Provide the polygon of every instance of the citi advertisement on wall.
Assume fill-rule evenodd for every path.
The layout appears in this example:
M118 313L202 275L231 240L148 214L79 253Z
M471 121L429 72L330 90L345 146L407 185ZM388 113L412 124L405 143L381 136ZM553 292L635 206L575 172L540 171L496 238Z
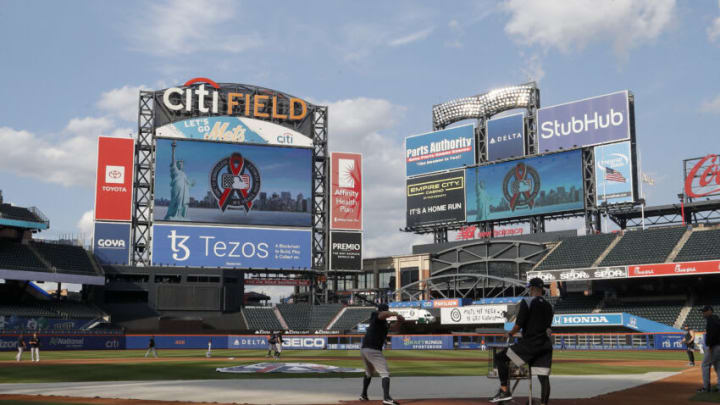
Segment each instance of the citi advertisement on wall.
M94 227L93 254L101 264L127 265L129 261L131 239L131 225L128 223L116 223L96 222Z
M186 222L243 225L263 225L307 227L311 226L312 158L312 149L197 141L191 140L157 139L156 158L154 211L154 222Z
M582 159L580 150L499 163L491 165L466 169L466 192L467 222L477 222L569 211L581 210L584 206L583 197Z
M331 251L330 252L330 269L335 270L362 270L362 233L356 232L331 231L330 238Z
M544 108L539 109L537 113L538 129L538 149L540 153L584 147L631 139L630 96L628 90Z
M219 116L215 117L205 117L189 119L168 124L156 129L156 136L163 138L184 138L235 143L243 143L273 145L303 147L313 147L313 142L311 138L291 129L271 122L243 117Z
M611 144L596 146L594 150L595 163L596 205L599 206L606 202L610 204L630 202L634 201L633 166L630 141Z
M295 229L211 227L175 225L154 225L152 243L152 264L160 266L175 266L274 269L307 269L311 267L311 231Z
M406 161L406 173L408 177L467 166L475 164L475 144L474 125L466 125L423 134L407 137L405 141Z
M131 221L131 215L133 191L134 147L134 140L129 138L98 137L98 156L96 176L95 211L95 220L116 221Z
M421 226L449 222L465 222L465 171L455 171L445 173L412 178L406 180L406 223L408 227Z
M331 155L331 180L330 225L331 229L348 230L362 230L362 222L363 218L362 211L362 154L333 152Z
M524 114L520 113L487 121L487 138L486 142L487 156L487 161L492 161L516 157L521 157L525 155L525 125Z

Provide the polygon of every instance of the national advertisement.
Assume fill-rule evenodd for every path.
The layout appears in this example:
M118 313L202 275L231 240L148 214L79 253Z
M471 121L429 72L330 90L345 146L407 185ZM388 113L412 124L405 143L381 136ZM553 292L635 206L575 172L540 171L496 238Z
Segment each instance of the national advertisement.
M463 307L451 308L441 308L441 323L446 325L467 324L503 324L507 321L505 315L508 309L508 305L472 305Z
M362 196L363 191L362 180L362 154L333 152L331 155L331 178L330 225L331 229L348 230L362 230L363 211L362 210Z
M538 132L538 149L539 153L571 149L630 139L631 133L631 123L629 97L629 91L622 91L611 94L543 108L537 110Z
M406 159L406 176L410 177L434 172L458 168L475 164L475 142L474 125L465 125L424 134L407 137L405 141Z
M158 139L156 153L154 216L155 223L163 221L244 225L265 225L311 227L312 149L211 142L188 140Z
M289 128L271 122L242 117L218 116L216 117L202 117L185 120L166 125L156 129L156 136L164 138L185 138L234 143L244 143L304 147L313 147L313 142L311 138Z
M720 273L720 260L713 261L682 262L674 263L667 263L629 266L629 277L638 277L674 276Z
M131 225L128 223L118 223L96 222L94 227L93 246L93 254L101 264L116 265L127 265L129 261L131 239Z
M133 190L134 156L134 140L129 138L98 137L98 158L96 172L95 211L95 220L116 221L131 221Z
M331 249L330 254L330 268L333 270L362 270L362 233L356 232L331 231L330 240Z
M487 121L486 141L487 161L491 162L497 160L505 159L515 157L521 157L525 155L525 125L524 114L520 113Z
M584 209L583 194L582 159L580 150L505 162L492 165L466 169L466 186L467 222L477 222L579 210Z
M596 190L596 205L599 206L605 203L612 204L630 202L634 202L633 183L633 165L630 141L598 146L594 147Z
M154 225L152 243L152 265L173 266L273 269L307 269L311 267L311 230L287 229L210 227L175 225Z
M449 222L465 222L465 171L455 171L445 173L407 179L406 184L407 209L406 214L406 222L408 227L423 226Z
M64 335L55 334L49 335L38 334L40 351L71 350L125 350L125 336L121 335L78 335L80 334ZM17 343L17 335L0 335L0 351L16 351ZM25 334L25 342L28 346L30 336Z
M449 350L453 349L453 336L413 335L406 335L402 336L392 336L391 341L392 350Z

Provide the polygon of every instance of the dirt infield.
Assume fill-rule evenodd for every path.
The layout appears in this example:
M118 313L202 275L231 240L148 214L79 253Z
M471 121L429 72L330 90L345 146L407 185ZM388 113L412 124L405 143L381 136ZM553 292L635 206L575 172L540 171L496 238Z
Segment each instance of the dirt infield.
M676 375L656 382L600 396L590 399L581 399L551 400L551 404L564 405L636 405L641 404L668 405L683 405L700 404L704 402L693 402L689 400L700 384L701 379L699 367L683 371ZM0 395L0 401L24 401L42 403L60 403L69 402L86 404L109 405L178 405L183 404L194 405L209 404L199 402L159 401L116 399L63 397L49 396L15 395ZM401 404L426 405L476 405L488 403L485 398L470 398L466 399L410 399L402 400ZM356 405L377 404L381 401L362 402L351 401L340 403L344 405ZM517 398L511 404L525 404L525 398ZM268 404L273 401L269 397Z

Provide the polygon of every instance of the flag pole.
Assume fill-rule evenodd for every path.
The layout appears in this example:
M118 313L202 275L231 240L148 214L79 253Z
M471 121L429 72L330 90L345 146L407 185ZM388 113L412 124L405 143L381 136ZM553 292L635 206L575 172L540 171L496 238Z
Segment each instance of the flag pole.
M641 161L641 154L638 150L638 164L640 172L640 196L642 200L641 207L642 229L644 230L646 229L645 222L644 210L645 202L645 197L643 192L644 174L642 170Z

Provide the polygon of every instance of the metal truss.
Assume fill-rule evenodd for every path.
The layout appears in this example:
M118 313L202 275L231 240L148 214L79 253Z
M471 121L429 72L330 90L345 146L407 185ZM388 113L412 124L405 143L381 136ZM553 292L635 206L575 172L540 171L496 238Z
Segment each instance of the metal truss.
M594 148L582 149L582 160L584 191L584 198L586 234L594 234L601 231L601 225L600 214L596 207L596 183L594 165L595 167Z
M519 280L474 273L455 273L435 276L409 284L395 291L395 295L398 301L417 301L433 297L446 298L490 298L503 297L510 289L513 296L522 296L527 295L526 282ZM499 286L490 290L482 287L492 284ZM476 296L477 291L481 293L480 297Z
M313 113L312 137L313 141L313 162L312 185L313 189L312 204L313 225L312 230L312 265L314 270L324 272L326 280L329 267L329 235L330 185L329 181L330 173L328 146L328 107L316 107ZM324 303L329 300L326 281L318 289ZM313 300L321 299L318 294L313 294Z
M683 208L680 203L651 207L644 208L644 218L645 226L654 226L688 224L696 225L703 224L715 224L720 222L720 200L708 200L685 203L684 208L685 218L682 217ZM640 207L627 204L629 205L613 207L608 210L608 217L622 229L641 227L643 226L643 212Z
M154 143L153 139L155 130L154 97L154 92L141 91L139 99L138 120L138 133L135 145L134 170L134 182L133 187L134 191L133 204L131 262L132 266L151 266L151 240L152 212L154 169Z

